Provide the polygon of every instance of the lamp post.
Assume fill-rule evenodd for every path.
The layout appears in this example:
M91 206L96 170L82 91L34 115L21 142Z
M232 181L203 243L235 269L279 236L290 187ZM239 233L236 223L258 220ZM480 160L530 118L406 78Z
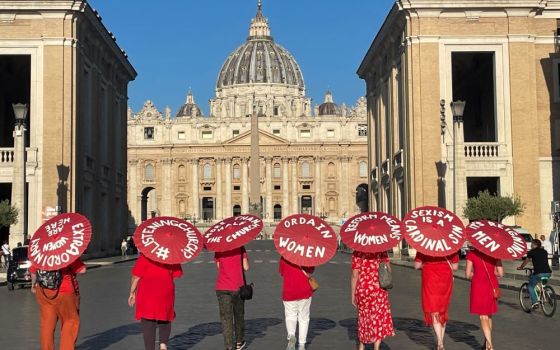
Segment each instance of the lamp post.
M23 244L26 238L25 225L26 218L25 187L26 179L25 164L26 160L25 149L25 143L26 119L28 111L28 105L19 103L12 105L15 117L15 126L13 134L14 140L14 161L11 198L12 205L18 209L19 213L17 223L11 226L10 231L10 246L16 247L19 242Z
M457 156L456 148L457 142L457 129L460 128L460 125L463 121L463 116L466 104L466 101L457 100L459 101L453 101L450 105L452 110L453 118L453 212L456 213L456 199L457 195L456 191L457 177L457 164L456 160Z

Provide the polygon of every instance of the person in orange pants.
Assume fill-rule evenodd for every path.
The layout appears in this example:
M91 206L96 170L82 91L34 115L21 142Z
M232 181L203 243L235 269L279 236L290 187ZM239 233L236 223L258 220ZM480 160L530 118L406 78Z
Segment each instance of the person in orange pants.
M37 281L37 269L34 265L30 269L32 276L32 286L31 290L35 295L40 311L40 328L41 350L54 350L54 334L59 318L61 322L60 350L74 350L79 331L80 322L79 311L79 288L76 275L85 273L87 267L79 260L77 260L68 267L60 270L62 280L58 288L52 288L53 286L41 281Z

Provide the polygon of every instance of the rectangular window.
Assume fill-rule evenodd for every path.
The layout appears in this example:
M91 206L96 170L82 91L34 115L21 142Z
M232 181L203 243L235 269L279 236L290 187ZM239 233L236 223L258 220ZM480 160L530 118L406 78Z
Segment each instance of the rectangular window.
M495 66L495 52L452 52L452 83L453 101L461 100L466 102L463 118L464 132L464 142L497 142L496 103L495 83L496 79Z
M240 186L238 185L234 186L233 187L234 191L240 191Z
M281 186L279 185L274 185L274 190L281 190Z
M183 131L179 131L178 134L178 139L181 140L185 140L186 138L186 133Z
M280 130L278 129L273 129L273 134L276 135L280 135Z
M500 177L467 177L467 194L469 198L477 197L479 192L488 191L492 195L500 195Z
M274 106L273 110L273 114L274 116L278 116L279 114L279 108L278 106Z
M208 186L203 187L203 190L206 191L211 191L212 189L212 187Z
M358 127L358 135L359 137L363 137L367 136L367 125L365 124L360 124Z
M154 127L145 127L144 130L144 139L147 140L153 140L154 138Z
M233 130L232 132L232 136L235 137L239 135L240 133L240 131L238 130Z
M304 129L300 130L300 138L311 138L311 130L307 129Z
M335 130L333 129L328 129L327 132L327 138L334 138L335 136Z
M310 190L311 188L311 186L309 185L304 185L302 186L303 190Z
M206 139L212 139L213 137L213 131L209 130L203 130L202 133L202 139L208 140Z

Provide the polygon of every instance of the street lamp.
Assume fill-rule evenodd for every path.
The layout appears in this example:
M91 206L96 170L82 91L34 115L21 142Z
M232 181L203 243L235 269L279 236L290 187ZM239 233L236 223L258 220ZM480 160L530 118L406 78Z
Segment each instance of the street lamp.
M10 245L15 247L19 243L25 243L26 236L25 227L26 216L25 189L26 179L25 158L25 140L26 120L28 112L28 104L17 103L12 105L15 118L15 126L13 135L14 139L14 161L12 185L12 193L11 197L12 203L19 211L22 217L10 228Z
M457 155L456 148L457 140L456 142L457 130L463 121L463 116L466 104L466 101L457 100L459 101L453 101L450 105L452 110L453 118L453 212L456 213L456 183L457 185L456 178L457 173L456 162Z

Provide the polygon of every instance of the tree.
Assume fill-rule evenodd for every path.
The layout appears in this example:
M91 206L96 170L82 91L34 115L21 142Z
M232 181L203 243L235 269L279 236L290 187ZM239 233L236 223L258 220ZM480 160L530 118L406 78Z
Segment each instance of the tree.
M518 196L504 196L506 197L491 195L487 190L483 192L479 192L477 197L470 198L463 210L463 216L470 221L483 220L488 220L502 223L501 222L502 220L510 216L516 216L522 214L525 209L525 205Z
M0 227L8 227L16 223L17 223L18 215L18 209L15 207L10 205L10 204L8 200L3 200L5 201L0 201Z

